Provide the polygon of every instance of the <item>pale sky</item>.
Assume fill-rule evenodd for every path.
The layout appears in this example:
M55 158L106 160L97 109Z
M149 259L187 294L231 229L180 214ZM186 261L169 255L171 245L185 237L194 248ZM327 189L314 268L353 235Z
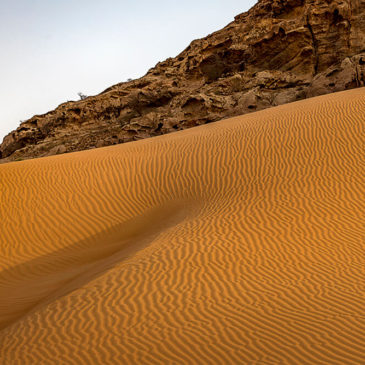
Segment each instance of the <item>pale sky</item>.
M42 114L53 109L63 102L78 99L77 93L81 92L87 95L95 95L112 85L128 79L141 77L158 62L177 55L188 46L192 40L203 37L223 27L232 21L235 16L247 10L256 3L256 0L136 0L132 1L112 0L0 0L0 143L5 135L17 127L21 120L25 120L36 114Z

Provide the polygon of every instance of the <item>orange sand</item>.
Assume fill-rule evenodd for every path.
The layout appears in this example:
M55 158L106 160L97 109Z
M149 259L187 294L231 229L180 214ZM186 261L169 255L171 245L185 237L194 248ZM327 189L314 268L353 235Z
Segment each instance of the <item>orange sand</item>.
M95 150L0 165L0 364L309 364L365 364L364 165L365 88L299 102L157 138Z

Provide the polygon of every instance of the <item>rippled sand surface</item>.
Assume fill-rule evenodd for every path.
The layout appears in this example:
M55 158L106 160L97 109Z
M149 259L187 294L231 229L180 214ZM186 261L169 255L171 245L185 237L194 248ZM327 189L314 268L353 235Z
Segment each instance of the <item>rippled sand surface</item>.
M363 88L307 100L160 137L106 148L2 165L0 173L0 364L302 364L365 364L365 277L364 160L365 92Z

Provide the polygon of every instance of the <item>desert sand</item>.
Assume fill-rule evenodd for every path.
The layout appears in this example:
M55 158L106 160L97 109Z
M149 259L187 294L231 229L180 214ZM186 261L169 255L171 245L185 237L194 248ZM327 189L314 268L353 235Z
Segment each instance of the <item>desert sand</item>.
M306 100L159 137L105 148L0 165L0 364L332 364L365 364L364 150L365 92L364 88Z

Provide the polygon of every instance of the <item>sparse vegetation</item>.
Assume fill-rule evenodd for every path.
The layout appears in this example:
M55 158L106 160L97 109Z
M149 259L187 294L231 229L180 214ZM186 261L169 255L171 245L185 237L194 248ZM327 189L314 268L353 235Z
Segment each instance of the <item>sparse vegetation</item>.
M83 100L87 98L88 96L82 93L83 92L78 92L78 97L79 95L80 100Z

